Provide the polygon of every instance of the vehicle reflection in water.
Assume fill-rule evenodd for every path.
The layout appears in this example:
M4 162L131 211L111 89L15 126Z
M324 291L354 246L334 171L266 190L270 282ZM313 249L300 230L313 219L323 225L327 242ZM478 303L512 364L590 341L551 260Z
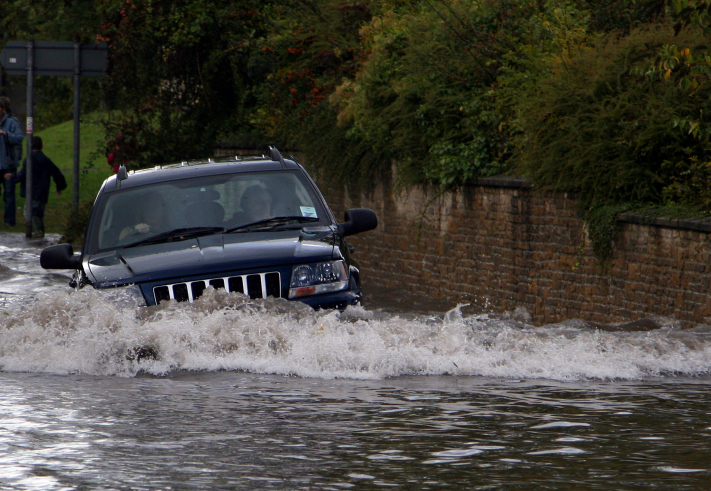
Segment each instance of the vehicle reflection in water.
M656 486L666 489L706 489L711 481L711 331L706 325L682 332L669 319L649 318L644 325L598 329L583 320L533 328L523 314L475 315L434 302L373 289L370 307L323 313L286 300L255 300L209 292L196 303L136 309L117 293L68 289L66 275L41 271L36 260L42 244L27 243L18 233L0 236L0 291L4 300L0 332L0 484L3 489L333 489L395 486L418 489L493 487L613 489ZM137 345L156 348L158 359L130 356Z

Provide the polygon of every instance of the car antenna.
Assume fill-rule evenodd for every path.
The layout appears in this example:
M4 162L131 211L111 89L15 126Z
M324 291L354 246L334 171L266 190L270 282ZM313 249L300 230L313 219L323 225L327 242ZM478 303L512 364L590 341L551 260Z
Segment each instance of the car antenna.
M268 154L271 159L276 161L278 160L283 168L287 168L286 163L284 159L279 151L276 147L270 145L268 148Z
M122 181L127 179L128 178L128 174L126 166L122 163L117 172L117 180L116 184L117 189L120 188L120 185Z

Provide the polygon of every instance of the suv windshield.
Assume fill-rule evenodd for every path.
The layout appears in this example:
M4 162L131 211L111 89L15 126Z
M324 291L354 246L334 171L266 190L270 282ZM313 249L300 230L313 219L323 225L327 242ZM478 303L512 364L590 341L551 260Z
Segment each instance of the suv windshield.
M105 193L98 204L96 219L92 221L87 252L92 253L139 244L160 242L162 238L171 241L244 228L250 224L266 222L275 217L294 217L293 223L303 225L328 223L325 211L304 176L298 171L273 171L254 173L237 173L164 182ZM284 228L275 227L267 229L279 230Z

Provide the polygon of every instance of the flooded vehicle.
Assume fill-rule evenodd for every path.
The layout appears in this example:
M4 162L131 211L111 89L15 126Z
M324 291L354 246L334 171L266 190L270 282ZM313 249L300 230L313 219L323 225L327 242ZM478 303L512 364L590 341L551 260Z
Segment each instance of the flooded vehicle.
M155 305L168 300L194 302L208 287L246 294L252 299L274 297L301 301L315 308L343 308L359 303L361 296L360 271L346 240L346 236L374 229L378 219L370 209L347 210L345 223L338 223L315 183L298 161L283 158L277 149L270 147L269 156L227 158L162 166L146 170L126 172L125 168L106 180L97 196L81 254L75 254L70 244L53 245L42 252L40 260L43 269L76 269L73 286L91 285L98 289L123 287L144 305Z

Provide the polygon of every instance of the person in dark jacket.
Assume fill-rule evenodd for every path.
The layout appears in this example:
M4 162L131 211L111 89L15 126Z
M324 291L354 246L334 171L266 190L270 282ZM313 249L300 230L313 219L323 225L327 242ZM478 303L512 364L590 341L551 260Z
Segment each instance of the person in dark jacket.
M12 116L9 99L6 97L0 97L0 171L5 178L2 181L4 189L3 197L5 202L4 221L5 225L10 226L15 226L16 220L15 176L19 162L17 148L21 146L24 136L17 120Z
M66 180L62 173L52 161L42 152L43 146L42 138L38 136L34 136L32 142L32 233L33 237L44 237L44 222L43 220L45 208L48 201L51 181L49 180L53 178L56 186L56 193L58 197L67 186ZM25 197L26 191L26 160L25 158L23 168L17 175L16 181L21 182L21 196Z

